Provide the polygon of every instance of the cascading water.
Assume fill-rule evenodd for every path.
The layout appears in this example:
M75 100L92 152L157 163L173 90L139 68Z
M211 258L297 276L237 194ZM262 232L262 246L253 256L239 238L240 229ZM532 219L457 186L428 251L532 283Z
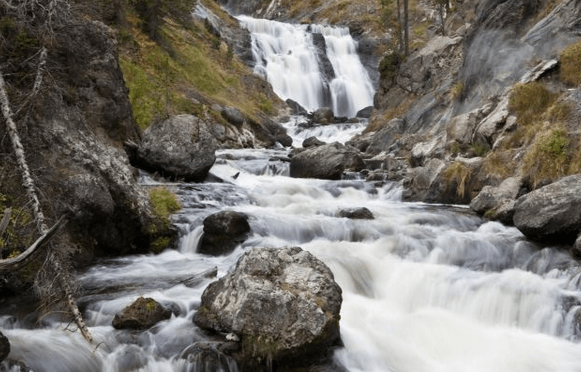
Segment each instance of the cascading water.
M350 35L347 28L313 25L295 25L244 16L237 17L242 26L251 32L252 40L252 51L256 65L255 72L268 80L277 94L283 99L293 99L310 112L322 107L331 107L337 117L354 117L358 111L373 104L374 87L357 54L357 45ZM316 45L316 39L322 35L325 45Z
M230 269L246 248L257 246L301 246L322 260L330 267L343 291L341 334L344 346L333 355L335 362L351 372L556 372L581 372L580 317L581 311L581 268L568 254L549 248L540 250L514 229L470 215L468 209L401 202L401 188L397 183L379 187L361 180L326 181L288 178L287 149L273 150L221 150L211 172L223 183L166 184L180 196L184 208L173 219L183 234L178 250L168 250L158 255L136 256L104 261L79 276L84 291L80 303L96 343L89 346L78 333L67 331L68 324L51 317L44 318L40 325L30 323L26 315L19 315L12 304L1 304L0 326L12 344L11 358L22 360L36 372L215 371L238 371L233 361L222 354L218 368L210 369L201 361L195 343L209 341L192 321L204 289L213 278L186 285L182 278L216 267L220 277ZM223 209L233 209L249 215L253 235L229 256L211 257L196 253L203 219L210 214ZM173 317L144 332L116 330L110 325L114 315L139 296L152 297L174 311ZM338 217L339 209L365 207L374 213L375 220L352 220ZM341 132L330 132L325 139L330 141Z

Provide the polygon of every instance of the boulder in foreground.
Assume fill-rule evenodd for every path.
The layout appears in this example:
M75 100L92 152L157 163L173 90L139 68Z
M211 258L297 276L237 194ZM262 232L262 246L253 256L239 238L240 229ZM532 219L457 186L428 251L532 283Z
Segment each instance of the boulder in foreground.
M225 333L233 333L240 337L241 348L235 358L244 370L258 370L268 361L278 364L305 364L325 356L332 346L339 341L339 316L342 300L342 292L329 268L314 256L298 247L290 248L254 248L243 255L232 272L217 281L210 284L203 293L201 305L194 318L195 323L204 329Z

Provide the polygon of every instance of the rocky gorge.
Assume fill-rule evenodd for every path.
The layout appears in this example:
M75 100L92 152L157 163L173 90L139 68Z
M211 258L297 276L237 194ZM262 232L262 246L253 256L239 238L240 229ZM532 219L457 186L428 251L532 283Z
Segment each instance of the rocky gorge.
M183 29L194 32L186 38L220 60L210 70L241 69L239 81L221 80L219 88L200 85L196 78L178 80L186 57L199 58L192 50L181 49L183 32L167 18L160 40L145 40L133 26L146 27L129 14L127 29L115 22L87 21L108 8L78 3L79 18L54 29L57 42L49 43L47 71L52 80L29 101L37 43L46 42L19 20L8 2L2 6L2 64L13 105L26 107L15 115L34 176L43 191L42 203L51 220L71 216L50 245L79 271L79 304L97 341L105 345L94 353L73 335L74 350L66 351L57 318L34 314L45 328L36 335L22 331L32 323L14 314L22 309L17 295L37 281L33 273L3 273L1 326L13 346L2 340L3 369L15 370L23 360L34 370L205 370L368 370L429 370L438 363L451 363L396 325L412 318L420 325L424 316L461 327L430 307L460 312L468 328L486 340L496 337L480 329L488 320L504 327L515 322L527 332L539 332L564 360L571 361L578 333L579 297L574 286L578 265L565 251L578 255L581 226L578 216L578 84L565 75L566 59L577 50L579 1L456 1L443 26L444 36L428 25L426 43L416 45L409 56L400 59L383 45L390 36L365 27L357 16L378 14L382 7L361 2L343 6L366 9L343 22L354 35L375 96L342 112L353 100L336 85L340 73L327 49L345 34L344 29L296 27L319 38L315 63L323 65L321 98L331 106L299 117L291 114L305 111L297 96L289 100L252 71L265 66L250 57L251 33L212 1L197 1ZM221 3L229 12L295 22L328 20L327 4L301 11L282 2L227 2ZM26 207L5 127L0 126L3 158L0 197L2 210ZM500 279L514 296L543 292L510 309L501 299L496 306L510 314L500 320L469 307L486 296L483 283ZM33 223L10 221L3 242L3 259L9 261L26 248ZM165 187L178 196L180 206L161 213L159 200L151 191ZM406 279L407 271L442 284L441 300L414 281ZM432 4L417 1L414 17L426 24L438 23ZM405 358L412 351L398 344L407 337L427 359L423 368ZM55 350L31 357L45 346L44 336L58 345L63 360L42 364ZM424 210L416 202L468 206L485 220L463 209ZM384 340L356 314L366 314L394 339ZM448 300L455 275L460 278L458 302ZM535 289L519 287L510 275L536 283ZM151 57L143 50L160 47L168 57ZM371 312L374 307L398 310L386 317ZM568 283L540 283L553 274ZM405 297L416 289L427 296L419 300ZM160 85L152 84L152 72L162 75ZM524 339L505 328L511 342ZM537 350L536 360L546 361L548 354ZM120 15L131 8L115 3ZM577 370L553 365L546 370ZM392 209L401 215L399 223L392 218ZM128 326L120 325L122 316L129 316ZM208 82L216 77L199 70ZM484 366L474 371L502 370ZM152 93L163 105L150 101Z

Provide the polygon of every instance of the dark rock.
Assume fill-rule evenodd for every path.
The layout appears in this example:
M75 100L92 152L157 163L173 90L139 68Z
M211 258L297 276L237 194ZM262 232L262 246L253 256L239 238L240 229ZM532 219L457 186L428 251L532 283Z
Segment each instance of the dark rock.
M279 134L274 137L275 141L281 144L282 146L287 147L291 147L293 143L293 139L287 134Z
M315 147L323 145L327 144L326 143L313 136L308 138L303 141L302 146L304 148Z
M369 106L358 111L356 115L356 117L363 118L370 118L373 110L374 109L373 106Z
M373 214L368 208L362 207L363 208L348 209L340 210L339 213L339 217L347 218L352 219L364 219L371 220L375 219Z
M170 318L172 313L156 301L150 298L139 297L136 301L124 309L123 309L121 313L115 315L112 325L117 329L127 329L144 330L149 328L159 322Z
M223 333L234 333L241 338L241 350L236 356L238 363L246 370L258 370L260 365L267 363L290 365L304 365L327 354L331 346L339 341L339 316L342 299L341 291L328 267L312 255L298 247L292 248L254 248L243 255L232 272L207 287L203 293L201 306L194 316L195 323L202 328Z
M155 171L175 179L182 178L186 181L203 181L206 177L216 158L215 153L217 146L215 139L209 132L205 123L200 119L191 115L179 115L171 117L165 121L154 124L145 131L143 140L138 151L138 157L141 166L148 170Z
M335 180L340 179L343 173L348 170L355 171L360 171L365 165L358 151L354 148L337 143L333 143L308 149L292 157L290 165L290 176L297 178L317 178Z
M230 123L237 127L242 127L243 123L244 125L245 120L244 116L240 111L233 107L226 107L222 109L221 114L224 119L225 119Z
M472 158L468 159L458 158L455 162L449 165L444 171L439 173L436 178L432 183L423 201L430 203L459 204L469 204L470 202L482 188L481 180L477 176L484 160L483 158Z
M312 119L314 123L327 124L331 124L335 122L335 119L334 114L331 108L327 107L323 107L318 109L313 113L313 119Z
M214 342L197 342L190 346L183 351L180 356L180 359L186 359L190 368L187 370L196 371L230 371L237 370L230 367L236 366L236 362L231 358L223 353L220 349L224 347L222 343Z
M10 343L7 337L5 336L0 332L0 362L6 359L10 353Z
M285 101L287 104L291 109L292 114L297 115L307 115L307 110L297 102L291 99L288 99Z
M203 254L208 254L217 256L231 253L237 245L241 244L248 236L251 230L248 220L248 216L239 212L231 211L222 211L208 216L204 221L204 232L199 244L197 251Z
M558 181L529 193L516 200L515 212L513 220L514 224L524 235L533 240L569 243L573 243L581 230L581 185L581 175L574 175L563 178Z

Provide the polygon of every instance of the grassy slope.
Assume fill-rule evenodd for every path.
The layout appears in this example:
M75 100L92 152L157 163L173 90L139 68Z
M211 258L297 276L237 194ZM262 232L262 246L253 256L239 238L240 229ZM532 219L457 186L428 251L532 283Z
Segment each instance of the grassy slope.
M242 77L252 75L251 70L229 51L227 45L208 31L202 22L193 22L187 27L166 18L160 32L164 42L158 44L151 40L140 30L140 19L127 8L127 26L117 30L120 43L120 62L124 75L137 124L143 129L149 126L153 120L162 119L171 115L183 113L191 113L197 115L212 114L217 121L222 121L221 117L207 108L213 103L238 107L247 117L256 118L260 113L275 114L278 102L266 93L249 86Z

